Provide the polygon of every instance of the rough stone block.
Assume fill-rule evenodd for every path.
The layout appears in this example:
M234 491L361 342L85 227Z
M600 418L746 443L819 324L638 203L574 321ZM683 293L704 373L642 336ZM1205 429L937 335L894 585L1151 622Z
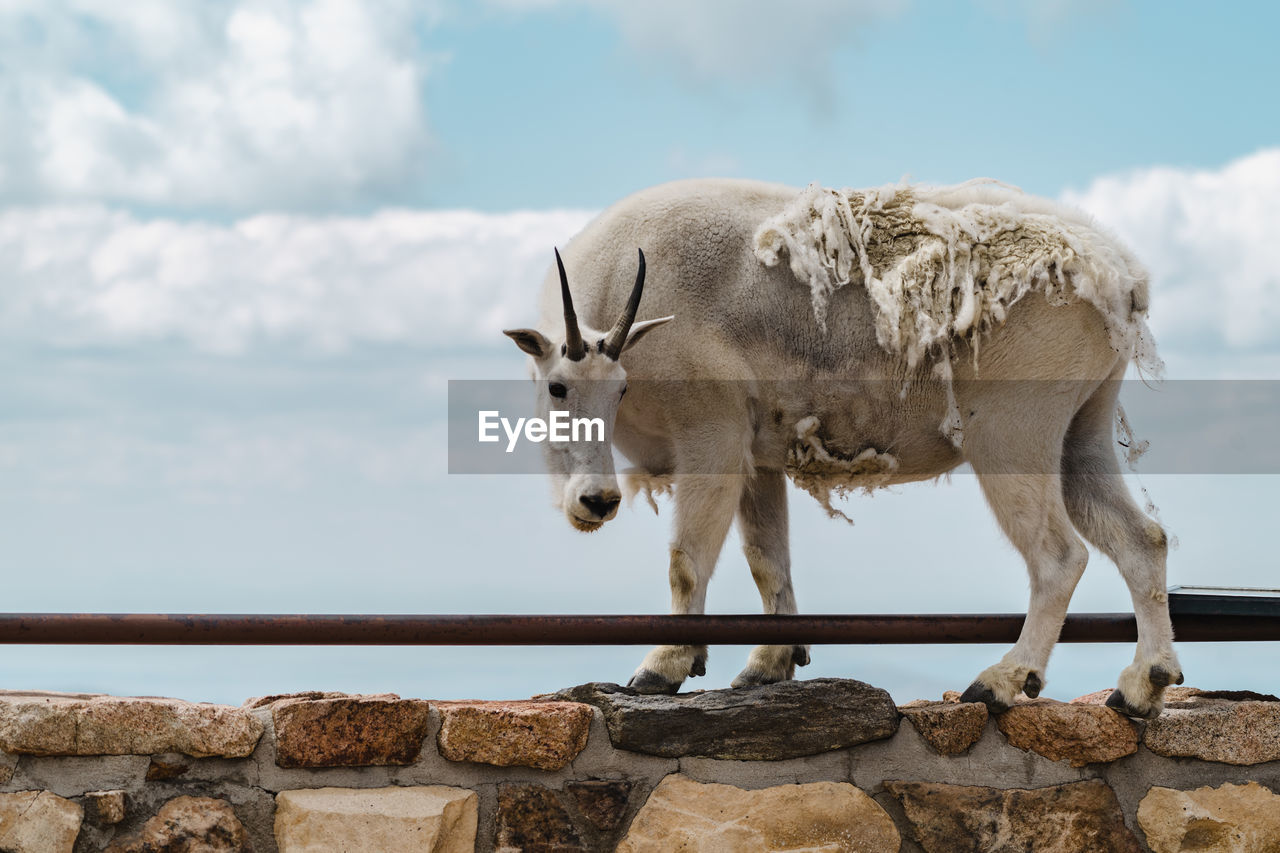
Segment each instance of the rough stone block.
M105 853L154 853L158 851L199 851L203 853L249 853L251 849L245 828L236 816L230 804L223 800L203 797L181 796L167 802L153 817L148 820L137 834L114 840L106 849Z
M526 766L546 770L559 770L568 765L586 746L593 710L588 705L562 701L513 701L509 702L450 702L436 703L443 719L437 740L440 754L450 761L465 761L502 766Z
M1028 853L1140 853L1140 846L1125 824L1123 812L1114 791L1099 779L1037 789L1002 789L923 782L885 781L885 788L901 802L916 842L928 853L974 853L978 851L1024 851Z
M280 792L276 799L275 836L280 853L380 853L420 851L435 853L473 853L476 841L478 798L474 791L444 786L371 788L367 789L323 788Z
M126 812L126 793L120 789L110 791L99 791L89 792L85 794L88 816L93 822L102 825L113 825L119 823L124 819Z
M826 678L803 681L788 681L762 686L671 695L642 695L614 684L592 683L559 692L556 697L595 705L601 709L614 747L664 757L696 756L744 760L772 760L807 756L889 737L898 729L899 713L887 692L858 681Z
M178 752L197 757L246 757L252 753L263 731L263 725L247 711L227 706L158 698L126 698L98 695L34 692L0 691L0 749L13 753L46 756L124 755Z
M574 826L571 818L554 793L543 786L530 784L504 784L499 786L496 819L496 850L501 851L553 851L557 853L570 853L587 850Z
M981 703L932 702L925 700L918 700L898 708L900 712L932 747L944 755L957 755L965 752L982 737L988 720L988 709Z
M1207 853L1242 853L1280 850L1280 796L1254 781L1241 785L1228 783L1216 788L1204 787L1189 792L1154 786L1139 804L1137 817L1152 853L1181 853L1185 851L1203 851Z
M391 765L410 765L417 759L429 725L430 704L421 700L403 700L391 693L372 696L327 696L320 698L293 698L274 701L271 706L275 736L276 764L286 768Z
M1097 762L1109 762L1136 752L1138 744L1137 728L1126 717L1111 709L1100 705L1063 703L1047 699L1038 699L1017 704L996 717L997 726L1011 745L1034 752L1055 761L1067 759L1074 768Z
M187 773L190 769L190 763L173 756L162 755L151 757L145 776L146 781L163 781L180 777Z
M78 804L46 791L25 791L0 794L0 849L8 853L72 853L83 818L83 810Z
M599 831L610 831L616 829L620 826L628 807L631 788L631 782L623 780L586 780L566 783L566 790L573 798L584 818Z
M242 707L249 709L267 708L279 701L291 699L312 699L342 698L351 695L346 693L327 691L303 691L295 693L275 694L249 698L243 703Z
M1280 759L1280 702L1262 701L1234 701L1200 692L1179 701L1167 702L1163 713L1147 725L1143 741L1150 750L1166 757L1188 757L1237 765L1251 765Z
M703 784L678 774L665 777L649 796L617 849L618 853L666 853L674 850L705 851L808 851L882 851L896 853L901 840L890 816L864 792L849 783L822 782L747 790L724 784Z

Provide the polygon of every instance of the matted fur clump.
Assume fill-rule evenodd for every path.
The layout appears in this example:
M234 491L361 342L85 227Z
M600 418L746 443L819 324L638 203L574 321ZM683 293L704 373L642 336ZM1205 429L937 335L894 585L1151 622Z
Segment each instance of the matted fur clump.
M1128 354L1147 373L1158 376L1162 367L1145 320L1147 305L1147 273L1128 251L1079 211L991 181L976 181L951 187L892 185L870 190L838 190L809 185L784 211L764 222L755 234L755 254L764 265L775 266L785 249L794 275L811 288L814 316L825 331L828 299L859 275L877 309L876 330L878 343L889 352L901 354L912 368L928 354L938 357L939 375L949 378L954 343L961 338L970 344L976 367L981 334L1003 322L1010 306L1034 288L1057 304L1080 298L1094 305L1103 315L1115 350Z

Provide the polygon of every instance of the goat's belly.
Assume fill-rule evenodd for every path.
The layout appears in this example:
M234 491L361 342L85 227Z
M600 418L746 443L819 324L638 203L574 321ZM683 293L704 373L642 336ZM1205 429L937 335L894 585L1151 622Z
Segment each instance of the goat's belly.
M931 428L913 424L868 431L851 431L827 428L819 416L809 415L797 421L787 449L787 471L799 484L843 491L870 490L879 487L935 478L953 469L963 461L960 451L938 431L936 425Z

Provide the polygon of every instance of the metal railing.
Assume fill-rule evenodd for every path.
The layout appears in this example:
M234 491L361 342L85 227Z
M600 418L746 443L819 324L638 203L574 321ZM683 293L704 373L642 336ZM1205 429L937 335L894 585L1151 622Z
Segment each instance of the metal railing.
M781 644L915 644L1010 643L1016 641L1025 618L1023 614L725 615L656 616L652 615L411 615L0 613L0 644L171 645L431 645L462 646L516 645ZM1280 641L1280 617L1269 613L1173 613L1177 642ZM1059 641L1069 643L1136 642L1136 621L1131 613L1072 614L1065 622Z

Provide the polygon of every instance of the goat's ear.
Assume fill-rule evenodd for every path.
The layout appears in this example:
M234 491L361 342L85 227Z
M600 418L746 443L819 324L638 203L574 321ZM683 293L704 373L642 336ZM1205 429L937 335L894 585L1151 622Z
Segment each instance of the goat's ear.
M512 329L502 332L507 336L512 339L521 350L535 358L541 359L552 351L552 345L550 340L535 329Z
M633 324L626 342L622 348L623 353L635 344L645 335L650 331L674 319L674 315L665 317L653 319Z

